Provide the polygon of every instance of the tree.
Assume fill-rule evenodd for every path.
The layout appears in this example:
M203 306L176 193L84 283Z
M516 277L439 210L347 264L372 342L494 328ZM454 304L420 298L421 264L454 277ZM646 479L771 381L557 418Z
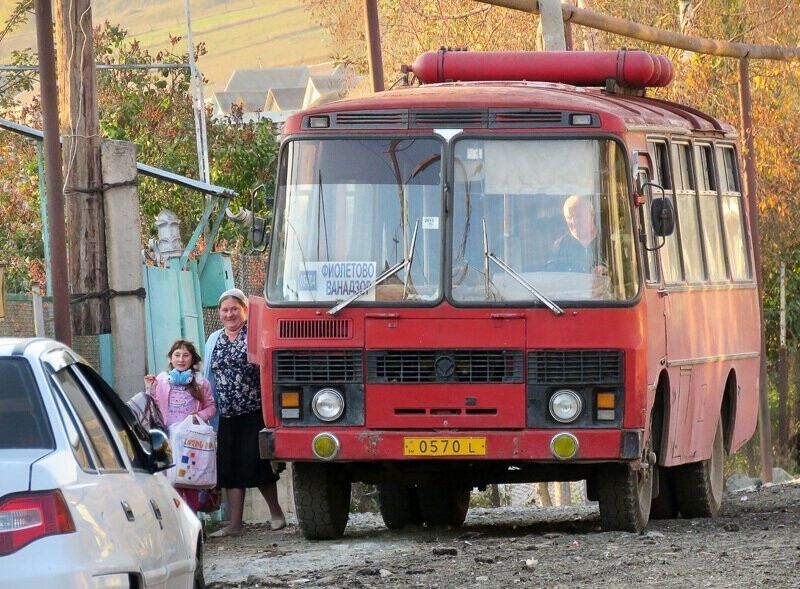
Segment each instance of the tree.
M135 69L106 69L98 71L98 100L102 135L107 138L131 141L138 145L137 160L181 175L198 178L195 133L188 67L155 70ZM9 291L27 292L34 283L44 287L45 282L36 149L33 143L9 132L4 132L0 144L0 232L10 238L0 242L0 259L8 264L6 271ZM271 121L244 122L239 112L226 121L209 119L207 123L211 182L239 192L241 204L249 207L249 190L257 184L265 184L270 195L274 189L274 165L278 144ZM142 178L139 188L142 208L142 244L157 233L152 221L161 209L170 208L184 220L183 234L188 237L203 212L204 200L201 194L150 178ZM96 28L94 37L97 60L105 64L185 64L189 56L174 52L180 37L169 39L169 48L152 55L135 40L128 39L125 29L107 22ZM0 93L3 116L41 129L41 112L37 101L22 109L16 108L14 94L26 85L20 83ZM224 223L220 238L228 249L244 248L242 231ZM195 51L199 57L206 53L202 42ZM23 0L20 5L30 4L32 0Z

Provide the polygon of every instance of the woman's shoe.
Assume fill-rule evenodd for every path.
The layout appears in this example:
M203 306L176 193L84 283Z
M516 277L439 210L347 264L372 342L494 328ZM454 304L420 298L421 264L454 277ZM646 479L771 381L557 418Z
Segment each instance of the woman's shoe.
M243 531L235 532L231 531L226 528L222 528L208 535L209 538L221 538L230 536L231 537L236 537L242 535Z
M270 529L273 531L277 531L282 529L286 527L286 522L285 517L280 517L276 518L273 518L270 523Z

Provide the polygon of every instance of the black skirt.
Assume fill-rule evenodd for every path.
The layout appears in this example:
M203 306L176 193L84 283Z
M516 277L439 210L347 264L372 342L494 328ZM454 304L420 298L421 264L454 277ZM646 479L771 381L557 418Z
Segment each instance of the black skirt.
M264 428L262 412L258 411L232 417L219 417L217 460L217 486L224 488L251 488L265 486L277 481L279 476L273 472L269 461L260 458L258 438L260 430Z

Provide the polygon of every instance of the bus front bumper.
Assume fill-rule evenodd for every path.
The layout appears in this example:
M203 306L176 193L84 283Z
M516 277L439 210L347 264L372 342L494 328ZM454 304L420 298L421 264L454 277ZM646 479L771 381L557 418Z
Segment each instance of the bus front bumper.
M266 428L260 431L259 441L261 458L282 461L324 460L337 461L416 460L424 459L532 461L608 461L631 460L641 457L643 432L639 430L568 430L486 431L403 431L371 430L363 428L331 429L282 428L274 429Z

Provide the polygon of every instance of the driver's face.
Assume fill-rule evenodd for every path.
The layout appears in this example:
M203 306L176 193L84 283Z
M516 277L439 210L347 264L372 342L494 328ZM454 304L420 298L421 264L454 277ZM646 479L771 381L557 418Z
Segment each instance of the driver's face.
M594 213L591 205L585 202L579 202L570 208L565 218L570 233L577 239L582 241L592 239L595 233L594 218Z

